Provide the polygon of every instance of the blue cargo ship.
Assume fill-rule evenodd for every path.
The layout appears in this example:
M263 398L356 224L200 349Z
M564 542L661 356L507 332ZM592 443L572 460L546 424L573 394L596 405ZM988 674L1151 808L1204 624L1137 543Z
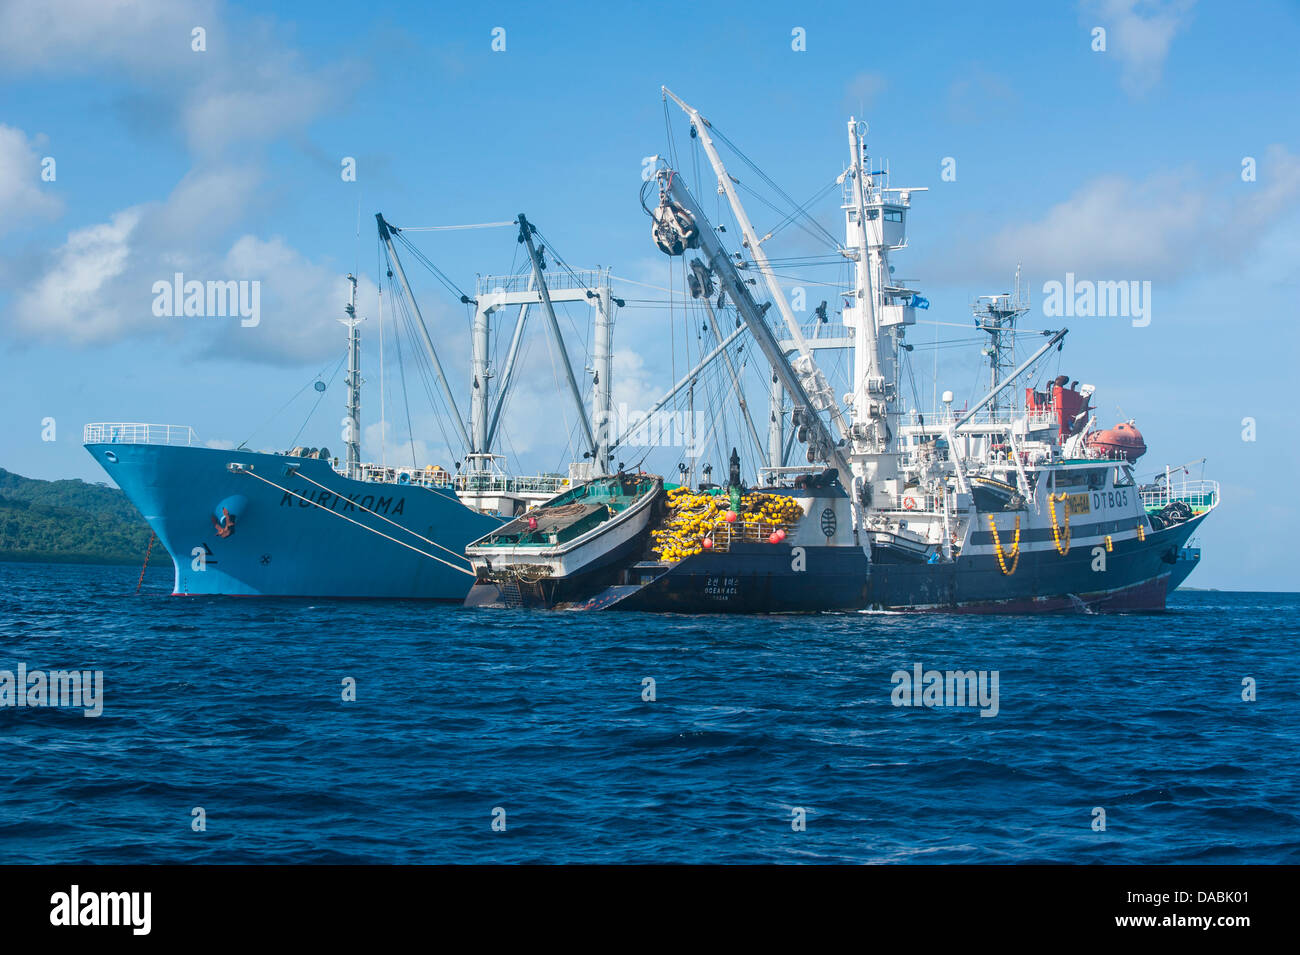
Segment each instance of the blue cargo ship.
M475 580L464 547L536 504L547 500L608 462L608 430L590 426L591 418L609 419L610 384L609 349L614 305L607 271L574 272L547 279L540 249L532 249L531 272L501 277L481 276L477 298L461 297L475 310L470 426L463 422L432 336L426 328L397 251L402 231L378 215L379 240L387 257L389 290L402 312L391 323L411 337L411 348L425 350L417 369L430 396L437 387L464 452L454 471L433 464L422 467L363 463L360 458L361 408L360 340L356 277L348 275L352 290L341 321L347 330L345 459L341 461L324 448L299 447L282 453L203 446L189 426L111 422L86 425L83 445L142 513L175 565L174 594L463 600ZM591 445L569 475L511 476L493 448L529 308L542 308L563 361ZM583 405L555 314L555 305L572 301L597 311L596 367L604 373L590 411ZM519 308L509 354L504 358L494 406L488 402L490 322L505 307Z
M330 461L248 451L229 451L195 446L191 428L158 425L96 424L86 427L85 447L142 513L175 564L174 594L183 595L227 595L463 599L474 579L462 554L465 544L499 525L502 519L465 507L451 486L355 480L335 471Z

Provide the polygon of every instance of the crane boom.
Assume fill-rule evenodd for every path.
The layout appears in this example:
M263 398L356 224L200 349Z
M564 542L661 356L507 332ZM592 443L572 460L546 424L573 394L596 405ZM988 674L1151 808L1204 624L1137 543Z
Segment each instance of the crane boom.
M723 288L734 304L786 391L792 396L797 408L803 411L801 418L813 431L815 439L810 445L821 449L824 458L837 468L843 481L851 481L852 471L830 428L817 412L815 406L764 317L765 310L756 303L713 228L687 188L680 174L670 169L661 169L657 175L665 195L693 218L698 230L696 241Z

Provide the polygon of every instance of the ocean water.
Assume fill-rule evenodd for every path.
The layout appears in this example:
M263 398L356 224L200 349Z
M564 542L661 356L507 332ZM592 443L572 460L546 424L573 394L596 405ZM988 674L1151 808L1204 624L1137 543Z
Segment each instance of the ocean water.
M712 617L476 611L425 603L167 597L171 568L151 572L139 597L132 568L0 564L0 668L103 670L103 713L94 719L68 708L0 707L0 861L54 863L398 862L1300 863L1300 721L1296 719L1298 594L1179 592L1165 615L990 617L849 614L779 617ZM977 707L895 707L893 673L923 669L998 671L998 713L984 718ZM1245 678L1256 681L1257 701L1241 700ZM207 830L193 831L194 807L203 807ZM348 677L356 680L356 701L341 699ZM1095 806L1105 810L1106 831L1094 831Z

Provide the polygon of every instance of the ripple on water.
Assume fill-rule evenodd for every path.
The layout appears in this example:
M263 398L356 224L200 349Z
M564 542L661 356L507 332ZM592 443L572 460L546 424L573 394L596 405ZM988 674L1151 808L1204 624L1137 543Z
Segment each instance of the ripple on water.
M1241 675L1266 673L1276 687L1298 682L1295 595L1179 593L1167 615L1025 618L863 613L761 618L480 612L433 604L163 598L171 571L151 575L141 598L124 568L0 564L0 665L104 670L104 715L93 720L65 711L0 708L0 855L22 862L904 862L1299 862L1297 725L1276 693L1241 702ZM1000 675L999 713L892 706L893 672L926 669L996 669ZM1092 810L1108 811L1108 831L1092 832ZM192 832L191 811L202 806L209 830ZM341 700L346 677L356 679L356 702ZM806 813L806 831L790 827L797 809ZM492 831L493 814L505 813L506 832Z

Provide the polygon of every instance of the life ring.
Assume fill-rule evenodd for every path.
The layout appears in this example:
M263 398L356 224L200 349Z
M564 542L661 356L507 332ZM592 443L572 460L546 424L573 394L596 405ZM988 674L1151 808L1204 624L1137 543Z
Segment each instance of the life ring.
M905 510L914 510L916 506L915 499L911 497L904 497L903 502L903 506Z

